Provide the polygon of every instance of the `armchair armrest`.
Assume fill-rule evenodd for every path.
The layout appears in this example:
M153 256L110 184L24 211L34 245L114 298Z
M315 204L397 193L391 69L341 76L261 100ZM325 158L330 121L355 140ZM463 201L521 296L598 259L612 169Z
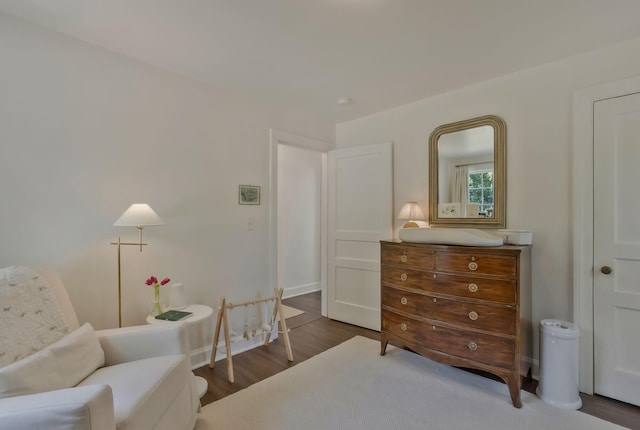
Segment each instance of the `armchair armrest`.
M135 326L115 329L100 330L96 332L105 355L105 367L126 362L164 355L190 355L190 350L188 324L184 322L177 322L176 324Z
M116 430L112 391L108 385L91 385L27 395L4 398L0 399L0 420L2 428L13 429L49 429L58 428L100 430Z

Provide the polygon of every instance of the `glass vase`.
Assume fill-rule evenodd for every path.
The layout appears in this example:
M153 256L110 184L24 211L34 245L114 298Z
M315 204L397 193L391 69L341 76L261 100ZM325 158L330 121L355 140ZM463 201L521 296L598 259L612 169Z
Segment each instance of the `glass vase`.
M154 295L153 306L151 312L151 316L156 316L163 313L163 310L161 305L160 296L160 286L161 285L157 284L153 286L154 288Z

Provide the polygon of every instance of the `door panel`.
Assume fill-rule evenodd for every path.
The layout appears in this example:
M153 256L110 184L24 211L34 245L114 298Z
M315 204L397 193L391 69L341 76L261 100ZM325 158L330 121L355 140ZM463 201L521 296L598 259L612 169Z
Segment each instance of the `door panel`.
M640 311L640 195L637 190L640 182L640 101L640 93L596 102L594 108L594 392L633 404L640 405ZM601 269L606 266L611 268L611 273L605 274Z
M353 305L359 305L365 308L378 309L380 305L379 289L374 287L379 281L379 274L373 270L361 270L343 266L336 269L336 283L339 285L348 285L350 288L341 288L335 290L336 294L335 298L336 302L345 303L349 303Z
M392 145L388 144L363 146L333 151L329 152L329 190L328 205L329 209L328 278L328 314L330 318L375 330L380 330L380 267L379 240L392 238Z

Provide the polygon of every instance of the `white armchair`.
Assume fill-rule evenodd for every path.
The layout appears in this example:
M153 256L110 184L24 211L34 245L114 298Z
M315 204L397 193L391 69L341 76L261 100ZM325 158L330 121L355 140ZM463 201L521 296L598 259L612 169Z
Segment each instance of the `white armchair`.
M0 368L0 422L3 429L47 429L134 430L193 429L200 406L194 377L190 367L189 333L187 324L141 326L95 331L87 324L80 326L67 294L57 274L50 268L42 268L37 271L46 279L54 294L56 304L68 326L68 334L41 350ZM10 312L20 308L7 303L6 294L3 302L3 291L10 288L3 276L4 269L0 269L0 312ZM0 346L10 344L11 324L3 324L0 328ZM29 310L21 309L19 314L27 319Z

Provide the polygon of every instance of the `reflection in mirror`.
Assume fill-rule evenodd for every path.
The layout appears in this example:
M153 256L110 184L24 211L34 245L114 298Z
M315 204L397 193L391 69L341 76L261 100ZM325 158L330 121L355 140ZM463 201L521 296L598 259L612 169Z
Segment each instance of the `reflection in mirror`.
M504 121L494 116L486 116L437 127L431 135L430 142L430 223L435 225L505 227L505 174L504 157L506 141Z
M458 215L462 218L492 217L494 201L493 197L494 193L493 181L494 167L494 153L493 149L494 135L493 128L489 125L441 135L438 141L438 194L439 208L446 208L447 203L460 202ZM446 217L447 213L443 210L440 215Z

